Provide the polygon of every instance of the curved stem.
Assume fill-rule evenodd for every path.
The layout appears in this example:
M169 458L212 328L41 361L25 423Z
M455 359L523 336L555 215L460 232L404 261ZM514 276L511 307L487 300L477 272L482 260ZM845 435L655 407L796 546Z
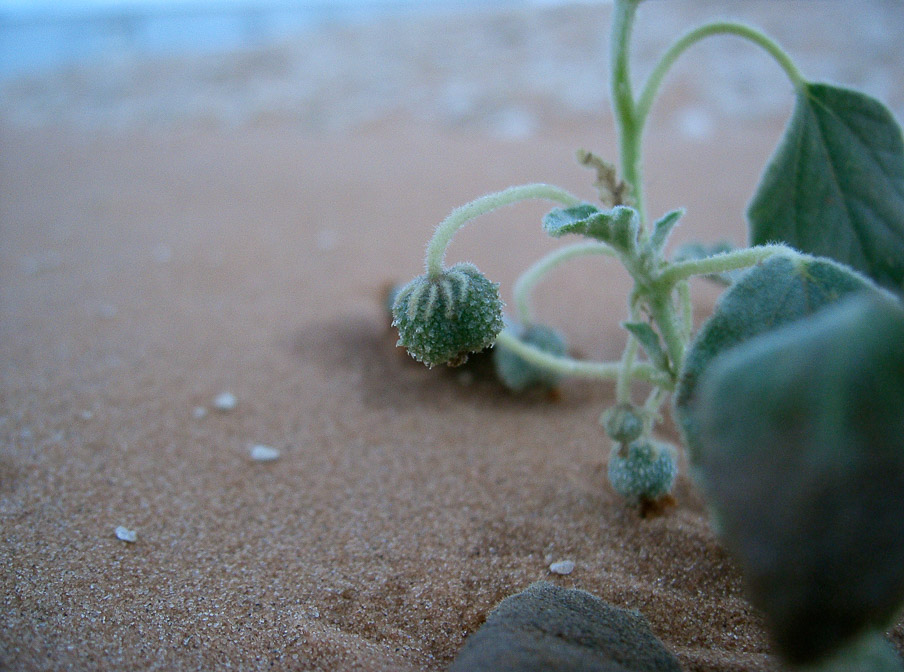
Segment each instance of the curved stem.
M645 423L650 423L645 426L645 432L650 433L656 421L661 420L660 410L668 395L668 391L660 387L654 387L651 391L644 405L644 409Z
M523 359L534 365L564 376L578 377L599 380L613 380L618 378L621 362L599 362L581 361L566 357L553 355L521 341L506 330L497 335L496 343L509 349ZM638 363L633 366L630 373L632 378L649 382L669 390L675 389L673 381L649 363Z
M666 73L682 53L694 44L709 36L722 34L739 36L752 42L767 51L785 72L797 90L803 89L806 80L786 52L775 42L756 29L742 24L727 22L714 22L693 30L675 42L662 57L648 78L638 100L635 112L637 123L642 126L648 114Z
M773 244L752 247L714 255L701 259L688 260L671 264L659 274L656 280L656 285L664 290L670 290L675 284L692 276L714 274L749 267L776 254L798 255L793 249L783 244Z
M547 184L538 183L513 187L481 197L454 210L438 225L427 247L425 263L427 274L434 278L442 273L445 252L455 233L472 219L502 207L526 200L537 199L554 201L569 207L582 203L581 199L558 187Z
M529 302L531 293L540 280L552 270L567 261L575 257L599 254L609 256L615 256L615 250L605 243L597 242L585 242L559 248L539 260L521 274L514 284L513 291L516 308L521 322L526 325L532 321Z
M641 144L643 125L643 119L638 115L633 95L630 74L629 45L637 7L641 0L616 0L613 17L610 51L611 71L611 95L614 114L618 129L619 149L622 180L630 186L633 204L639 214L642 228L646 221L642 185L642 161Z

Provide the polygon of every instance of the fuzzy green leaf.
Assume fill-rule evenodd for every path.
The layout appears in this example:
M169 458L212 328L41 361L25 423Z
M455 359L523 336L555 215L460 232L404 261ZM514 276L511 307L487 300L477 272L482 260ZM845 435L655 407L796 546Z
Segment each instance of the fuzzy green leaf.
M865 631L889 627L904 599L904 393L904 305L890 297L872 292L850 297L808 318L752 339L717 358L704 374L692 413L697 417L699 442L694 458L694 471L711 506L725 544L742 564L753 603L764 613L779 651L793 664L813 663L860 639Z
M879 102L861 93L823 84L806 84L798 95L794 113L782 141L764 175L748 210L751 244L784 242L803 252L832 258L859 270L880 284L901 290L904 282L904 144L900 129L889 111Z
M695 419L689 409L694 403L700 376L716 356L758 335L808 316L849 293L871 289L878 291L867 279L830 260L803 256L776 255L748 270L721 296L713 313L700 329L687 352L680 376L675 398L676 416L683 431L685 442L692 456L698 451L699 442Z
M667 356L661 342L659 335L648 323L642 322L625 322L621 325L632 334L637 340L647 355L651 363L661 369L667 369L669 364Z
M660 251L663 249L671 232L685 212L683 209L677 209L669 212L654 223L653 230L650 240L651 244L655 250Z
M628 253L636 250L639 227L639 217L635 209L625 206L619 206L603 211L590 204L583 204L567 208L558 208L549 212L543 219L543 228L551 237L559 237L566 234L580 234L607 243L617 250Z

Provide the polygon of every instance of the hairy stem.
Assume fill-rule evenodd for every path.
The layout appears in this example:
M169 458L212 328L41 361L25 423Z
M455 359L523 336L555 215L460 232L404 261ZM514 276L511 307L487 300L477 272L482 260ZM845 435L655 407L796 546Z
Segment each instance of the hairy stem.
M651 315L659 330L672 364L671 376L675 376L682 366L687 342L683 337L683 330L677 323L675 312L671 296L671 291L658 293L651 297L648 303Z
M615 256L615 250L605 243L597 242L585 242L559 248L536 262L519 276L514 285L513 291L516 308L520 319L523 324L528 324L532 321L530 305L530 296L534 288L546 274L570 259L581 256L598 255Z
M602 380L613 380L618 378L621 362L589 362L550 354L519 340L505 329L497 337L496 344L507 348L529 363L552 372L565 376ZM630 372L632 378L655 384L671 391L674 387L673 380L648 363L638 363L633 366Z
M613 109L618 130L619 149L622 180L630 186L632 202L640 217L641 225L645 226L646 219L643 197L642 172L642 140L643 120L638 116L633 95L630 74L629 46L636 12L640 0L616 0L613 16L610 59L611 63L611 94Z
M767 51L785 72L797 90L801 90L806 82L803 76L786 52L775 42L756 29L742 24L727 22L715 22L695 29L680 38L668 49L650 75L639 97L635 111L637 124L643 125L664 78L669 69L683 52L696 43L707 37L714 35L735 35L752 42Z
M702 275L715 274L748 267L776 254L785 254L796 255L793 249L783 244L773 244L752 247L714 255L703 259L689 260L672 264L662 271L656 279L656 286L663 291L669 291L679 282L695 275Z
M425 263L427 274L434 278L442 274L445 252L455 233L466 224L477 217L502 207L526 200L536 199L553 201L569 207L577 205L583 201L561 188L548 184L538 183L511 187L504 190L486 195L457 208L438 225L427 247Z
M631 372L634 366L639 346L637 339L629 332L627 336L627 341L621 358L619 375L616 384L616 402L622 404L631 402L631 387L632 377ZM636 321L638 317L639 305L636 292L632 292L629 304L629 321Z

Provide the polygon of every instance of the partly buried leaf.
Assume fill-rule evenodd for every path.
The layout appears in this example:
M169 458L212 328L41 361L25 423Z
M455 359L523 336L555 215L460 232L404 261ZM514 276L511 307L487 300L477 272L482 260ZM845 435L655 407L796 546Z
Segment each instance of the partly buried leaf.
M639 217L636 210L627 206L616 206L610 210L601 210L590 204L581 204L568 208L558 208L549 212L543 219L543 228L550 236L557 237L567 234L580 234L609 244L617 250L626 253L636 249L639 230Z
M725 544L740 560L754 604L765 614L778 650L793 664L815 662L858 640L867 631L887 628L904 601L904 335L904 305L876 291L847 298L812 317L755 338L717 358L705 372L694 408L700 439L694 462L695 473L709 502Z
M830 260L800 255L776 255L743 273L721 296L713 313L700 329L686 354L675 397L675 411L692 459L698 451L699 442L696 421L691 409L695 401L699 378L715 357L753 337L810 315L848 293L870 289L879 291L865 278Z
M900 290L904 287L904 144L900 129L889 111L879 102L861 93L823 84L806 84L798 95L794 113L782 141L764 175L748 210L751 243L784 242L803 252L832 258L859 270L883 285Z

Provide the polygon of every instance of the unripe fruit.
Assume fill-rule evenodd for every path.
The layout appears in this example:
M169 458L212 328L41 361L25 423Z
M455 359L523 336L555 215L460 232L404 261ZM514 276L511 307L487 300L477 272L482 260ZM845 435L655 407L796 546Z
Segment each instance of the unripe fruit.
M637 409L633 405L625 403L611 407L602 414L600 421L609 437L617 443L628 444L641 436L643 429L643 419Z
M609 480L615 490L624 497L632 501L655 500L669 493L677 473L674 447L669 444L642 438L627 445L615 444L609 458L608 471Z
M404 346L413 357L430 367L442 364L457 366L464 363L470 353L478 352L493 344L498 333L503 329L502 304L498 292L499 285L490 281L472 264L460 263L443 271L438 277L418 276L399 291L392 309L394 319L393 324L399 331L398 345Z

